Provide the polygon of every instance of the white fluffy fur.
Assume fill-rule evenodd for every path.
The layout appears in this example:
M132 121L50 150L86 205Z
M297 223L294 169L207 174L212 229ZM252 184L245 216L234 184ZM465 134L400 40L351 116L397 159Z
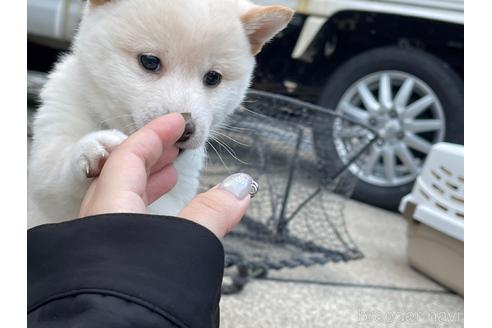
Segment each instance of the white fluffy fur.
M174 216L197 193L199 174L204 162L206 139L242 101L249 84L254 65L254 58L251 49L249 30L265 28L254 20L249 27L240 18L255 6L244 0L113 0L109 1L94 1L88 5L70 54L66 56L57 64L41 94L42 103L34 122L34 134L29 169L28 226L61 221L77 217L83 196L91 181L86 176L86 165L96 171L102 157L106 156L129 135L156 117L172 112L191 112L197 130L191 139L182 145L186 150L174 163L178 173L178 183L174 189L149 207L149 212ZM152 75L141 67L137 58L140 53L152 53L161 59L162 71ZM212 69L221 72L224 80L217 88L209 89L202 84L203 74ZM267 23L276 25L276 32L286 26L289 19L280 16Z

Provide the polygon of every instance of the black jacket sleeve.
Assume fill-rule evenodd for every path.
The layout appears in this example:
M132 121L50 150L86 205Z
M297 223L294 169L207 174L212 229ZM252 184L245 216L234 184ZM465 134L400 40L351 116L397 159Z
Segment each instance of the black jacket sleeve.
M28 230L28 327L64 327L117 328L126 327L151 328L158 327L218 327L220 291L224 266L224 252L221 242L207 229L190 221L171 217L131 214L109 214L75 220L59 224L45 225Z

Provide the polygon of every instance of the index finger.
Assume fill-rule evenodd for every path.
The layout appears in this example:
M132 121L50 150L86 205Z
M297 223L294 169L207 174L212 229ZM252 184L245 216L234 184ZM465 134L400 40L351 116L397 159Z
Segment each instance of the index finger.
M173 147L184 132L185 120L180 114L172 113L158 118L152 121L130 136L119 146L113 151L104 166L100 176L101 179L111 179L113 188L123 188L139 186L139 189L145 190L145 185L151 168L159 159L164 151Z
M184 132L185 125L185 121L182 115L176 113L172 113L155 119L133 134L121 145L116 149L115 154L127 152L135 154L145 163L148 170L155 164L162 154L163 149L168 147L174 145Z

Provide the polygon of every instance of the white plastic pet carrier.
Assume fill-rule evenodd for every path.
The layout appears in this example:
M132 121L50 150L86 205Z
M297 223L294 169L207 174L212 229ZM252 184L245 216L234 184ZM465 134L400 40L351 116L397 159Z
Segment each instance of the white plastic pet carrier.
M400 205L400 210L409 221L407 235L407 257L410 265L450 289L464 296L464 146L445 143L439 143L433 147L427 159L422 172L417 179L411 194L404 197Z
M413 214L413 218L443 233L462 241L464 240L464 146L446 143L439 143L433 147L427 159L422 171L415 184L411 194L404 197L400 205L400 211L403 213L409 203L415 204L415 208Z

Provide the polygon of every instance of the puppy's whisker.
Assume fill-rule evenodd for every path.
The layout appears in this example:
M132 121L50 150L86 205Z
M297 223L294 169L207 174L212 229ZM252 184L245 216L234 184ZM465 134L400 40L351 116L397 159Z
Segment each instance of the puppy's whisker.
M226 149L227 152L232 155L232 154L236 155L236 154L232 148L222 140L217 137L219 136L214 136L213 135L212 140L218 143L222 148Z
M247 98L245 99L244 99L242 103L255 103L258 101L256 100L248 100Z
M216 133L221 136L226 138L237 144L242 146L249 147L249 145L242 143L235 139L225 134L218 131L214 131L214 133Z
M248 165L250 164L238 158L237 155L232 148L218 139L217 138L213 138L214 141L216 142L226 150L229 154L232 157L239 162L246 165Z
M233 125L221 124L223 125L219 125L219 129L221 129L233 131L254 131L254 129L238 127L232 126Z
M208 140L207 142L208 146L209 144L213 150L214 150L218 157L221 162L226 170L227 170L228 174L232 174L228 166L227 166L217 150Z
M248 107L242 106L241 107L242 111L243 110L247 113L248 113L259 116L259 117L264 118L270 119L272 118L268 116L254 111L247 108Z

